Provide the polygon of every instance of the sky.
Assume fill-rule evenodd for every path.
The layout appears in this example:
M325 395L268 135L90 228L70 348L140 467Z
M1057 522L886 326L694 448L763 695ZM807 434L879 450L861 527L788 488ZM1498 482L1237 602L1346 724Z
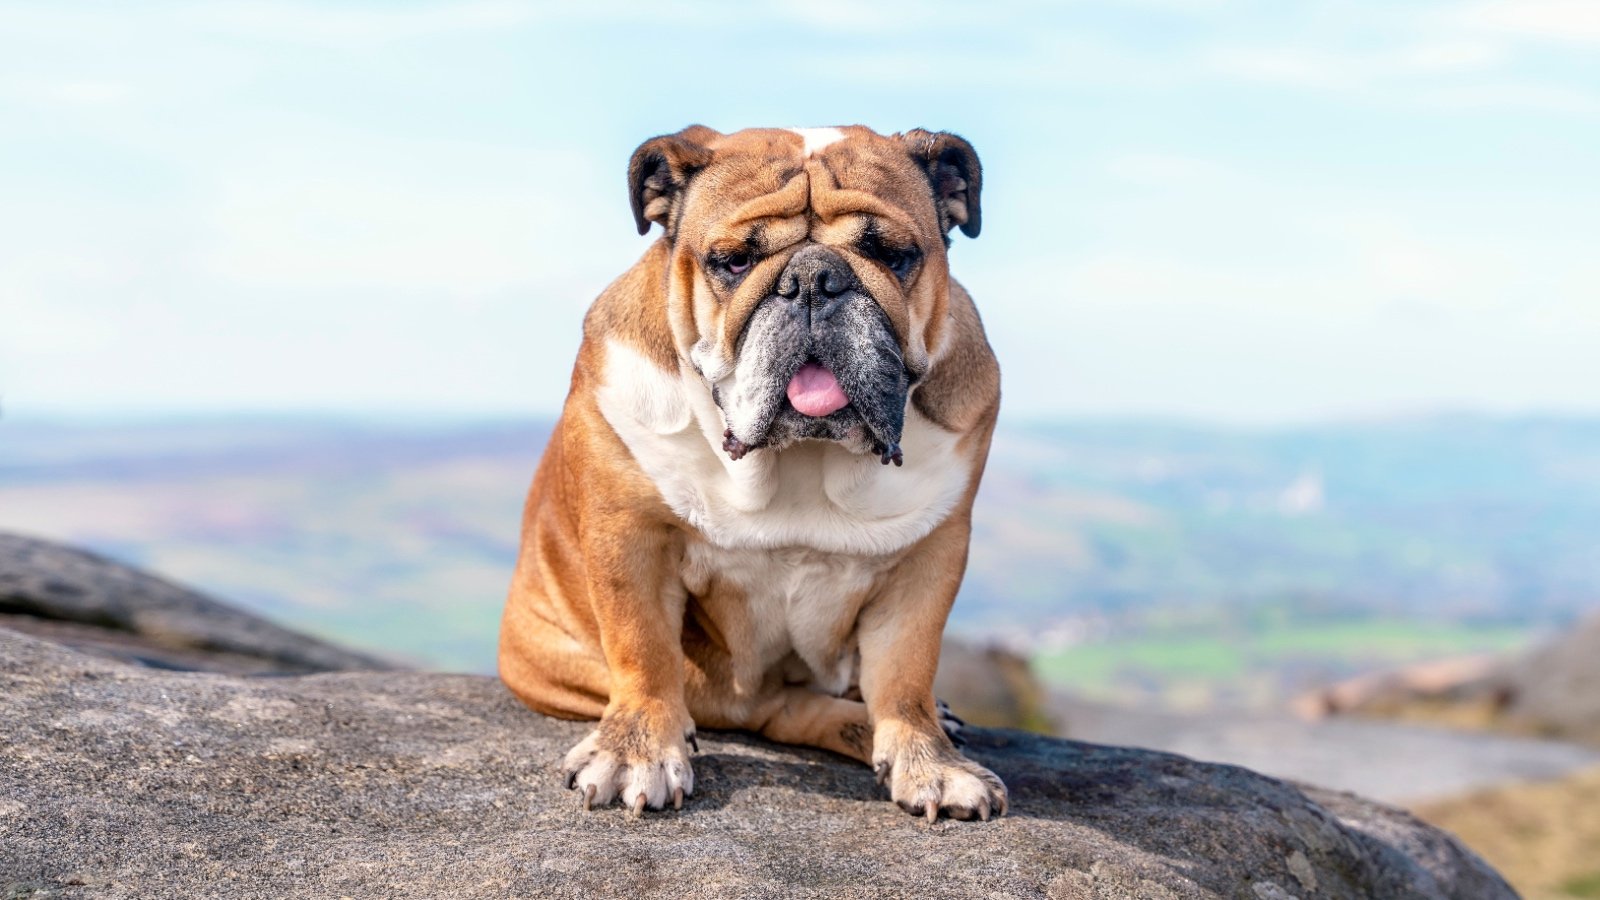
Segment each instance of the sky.
M17 417L296 412L490 416L548 414L560 408L586 305L656 239L636 236L626 198L625 163L639 141L698 122L720 129L865 123L884 133L918 127L957 131L974 143L985 165L982 237L955 237L952 268L977 299L1004 372L1005 415L1020 418L1165 416L1261 424L1443 412L1600 414L1600 1L1474 0L1452 3L1135 0L1060 2L529 3L105 2L0 3L0 410Z

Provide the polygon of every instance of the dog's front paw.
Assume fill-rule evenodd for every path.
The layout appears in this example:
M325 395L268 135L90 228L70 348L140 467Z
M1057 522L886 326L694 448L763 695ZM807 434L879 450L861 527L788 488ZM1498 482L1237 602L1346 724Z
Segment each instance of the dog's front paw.
M992 772L963 756L940 734L928 735L901 728L881 728L875 740L874 770L879 782L889 788L891 799L907 812L934 821L941 812L953 819L989 819L991 815L1005 815L1008 803L1006 787Z
M585 809L606 806L618 797L636 815L647 809L662 809L670 802L674 808L681 808L684 797L693 794L694 776L688 757L688 742L694 740L693 724L684 726L677 717L629 709L619 709L606 712L596 729L566 755L563 765L566 786L581 793Z

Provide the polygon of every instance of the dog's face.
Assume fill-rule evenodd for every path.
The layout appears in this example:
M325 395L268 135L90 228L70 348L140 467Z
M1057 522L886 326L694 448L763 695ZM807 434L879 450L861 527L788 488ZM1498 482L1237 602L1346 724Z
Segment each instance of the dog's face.
M938 357L945 330L949 288L947 233L955 225L971 237L979 232L980 167L972 147L956 135L918 131L885 137L862 127L799 130L753 129L726 135L696 126L642 144L629 164L632 203L641 234L659 222L672 246L666 297L676 351L709 385L727 424L725 449L735 460L754 447L781 447L800 439L830 440L897 462L908 391Z

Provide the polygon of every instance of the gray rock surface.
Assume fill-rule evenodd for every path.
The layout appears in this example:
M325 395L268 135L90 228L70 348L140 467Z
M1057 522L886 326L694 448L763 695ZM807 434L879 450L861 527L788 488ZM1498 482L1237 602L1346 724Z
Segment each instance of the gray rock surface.
M1291 785L1240 769L1154 752L1102 747L1015 732L974 730L968 752L1008 781L1013 812L995 823L923 823L883 800L867 768L823 753L774 746L746 736L702 734L695 795L682 811L630 819L618 808L585 814L559 783L554 763L589 726L541 718L522 707L491 678L417 673L352 673L274 678L172 672L126 666L0 629L0 896L77 897L611 897L907 897L1204 898L1507 898L1516 896L1487 866L1448 836L1399 811L1350 795Z
M1506 671L1490 681L1505 703L1504 716L1527 729L1566 737L1600 746L1600 614L1578 624L1571 630L1508 664Z
M0 625L36 635L90 653L163 668L258 674L294 674L340 670L394 668L391 664L282 627L178 585L90 553L43 540L0 532Z

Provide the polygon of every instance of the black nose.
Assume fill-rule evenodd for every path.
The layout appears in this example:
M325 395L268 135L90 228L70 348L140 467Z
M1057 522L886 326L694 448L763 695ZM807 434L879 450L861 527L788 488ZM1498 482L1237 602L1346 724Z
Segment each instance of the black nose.
M814 244L803 248L792 256L777 281L777 294L796 303L811 322L818 322L832 316L842 304L840 298L858 287L855 276L848 264L839 254L825 246Z

